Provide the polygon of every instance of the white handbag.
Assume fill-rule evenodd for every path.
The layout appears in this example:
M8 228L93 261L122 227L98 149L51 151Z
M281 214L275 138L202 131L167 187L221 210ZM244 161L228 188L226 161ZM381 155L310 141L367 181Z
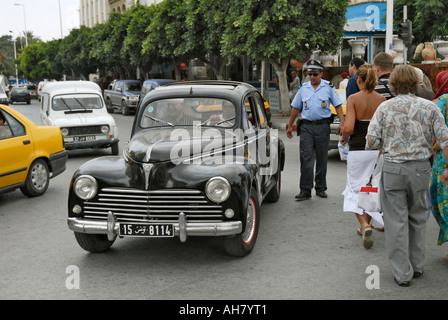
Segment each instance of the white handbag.
M358 207L365 211L374 212L382 212L380 197L380 189L381 175L381 171L374 175L375 170L377 166L381 153L379 153L377 160L373 169L371 173L363 182L360 189L358 199Z

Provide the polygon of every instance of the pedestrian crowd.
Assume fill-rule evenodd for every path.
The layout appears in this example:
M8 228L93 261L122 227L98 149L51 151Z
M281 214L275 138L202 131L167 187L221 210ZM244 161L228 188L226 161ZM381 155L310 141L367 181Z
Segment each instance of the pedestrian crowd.
M308 73L309 81L296 88L296 83L290 85L297 90L292 97L290 118L287 128L287 138L293 138L292 127L298 115L297 132L299 136L300 166L299 193L294 197L298 201L304 201L312 198L313 188L318 197L327 198L327 186L326 179L330 124L334 120L329 106L334 105L340 123L338 129L341 146L348 145L346 189L342 192L344 198L343 211L354 213L359 224L357 233L362 236L362 245L368 249L374 245L372 228L384 232L387 255L393 269L394 281L401 286L409 286L412 279L422 277L425 264L425 238L426 222L431 211L440 228L438 245L448 241L448 126L448 71L441 71L436 78L437 93L425 87L423 71L410 65L394 65L392 55L382 52L376 55L371 65L360 58L353 58L349 64L348 73L341 74L347 97L345 118L335 87L322 78L324 68L318 60L310 59L304 67ZM381 212L367 212L358 206L359 191L364 180L371 174L373 169L381 172L380 192Z

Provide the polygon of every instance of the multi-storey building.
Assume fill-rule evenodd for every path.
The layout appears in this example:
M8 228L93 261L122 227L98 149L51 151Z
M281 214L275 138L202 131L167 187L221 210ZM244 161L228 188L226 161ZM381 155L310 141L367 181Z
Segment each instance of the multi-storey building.
M161 0L80 0L80 24L88 27L92 27L97 24L106 22L108 18L110 12L116 11L117 12L125 12L131 5L139 3L143 5L149 5L163 1Z

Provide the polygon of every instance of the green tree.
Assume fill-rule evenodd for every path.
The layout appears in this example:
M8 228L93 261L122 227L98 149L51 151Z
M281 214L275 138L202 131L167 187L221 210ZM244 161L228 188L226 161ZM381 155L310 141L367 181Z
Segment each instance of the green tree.
M63 38L58 51L57 58L61 65L65 74L74 76L75 72L80 74L87 79L91 73L95 73L97 68L97 64L95 59L91 59L90 52L92 47L91 36L91 29L85 26L80 26L82 27L72 29L69 35Z
M282 113L289 114L290 106L286 76L286 69L291 58L301 58L318 48L323 51L334 51L340 46L340 42L343 35L343 27L346 21L345 14L349 0L317 0L313 1L305 0L230 0L231 6L226 22L226 29L223 35L223 55L230 59L244 53L256 60L268 60L273 66L279 77Z
M187 13L188 41L187 47L190 55L200 59L202 61L211 66L218 79L222 79L224 69L227 63L227 59L221 55L222 47L222 36L226 27L226 19L230 10L230 2L224 1L202 0L192 0L187 2L189 6Z
M62 69L55 59L58 52L59 44L61 40L54 40L49 42L38 42L33 44L29 44L18 57L18 70L26 75L24 76L30 81L40 80L46 78L53 78L60 79L62 75Z
M439 38L444 40L448 40L448 15L446 14L448 11L448 1L430 0L415 0L411 2L404 0L394 0L394 25L397 26L403 21L403 6L407 5L407 16L413 23L413 37L414 35L413 43L421 43L435 40Z
M147 35L146 31L153 17L156 5L146 6L138 4L127 10L125 14L129 16L129 22L127 28L127 33L123 43L122 51L125 56L129 57L129 61L131 66L140 68L147 72L150 68L152 62L148 54L142 54L142 45Z
M186 18L189 8L188 1L174 0L165 0L155 6L153 18L150 23L146 31L147 36L142 45L142 53L146 55L151 59L158 63L172 63L175 67L176 75L176 79L180 81L180 70L179 65L181 61L192 57L190 54L191 50L188 39L189 36Z
M97 25L93 28L92 37L90 43L91 44L90 57L95 59L98 63L97 65L102 69L111 71L115 74L115 78L122 79L128 77L132 78L135 77L135 69L129 68L129 57L123 49L123 43L127 35L127 28L129 24L130 16L115 12L110 12L109 19L106 23Z

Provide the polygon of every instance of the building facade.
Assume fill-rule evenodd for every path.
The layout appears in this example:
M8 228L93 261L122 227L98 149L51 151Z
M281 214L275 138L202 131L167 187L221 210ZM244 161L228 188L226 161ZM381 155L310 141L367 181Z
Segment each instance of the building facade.
M88 27L92 27L98 24L105 23L107 20L110 12L125 12L128 8L134 4L150 5L161 2L163 0L80 0L80 24Z

